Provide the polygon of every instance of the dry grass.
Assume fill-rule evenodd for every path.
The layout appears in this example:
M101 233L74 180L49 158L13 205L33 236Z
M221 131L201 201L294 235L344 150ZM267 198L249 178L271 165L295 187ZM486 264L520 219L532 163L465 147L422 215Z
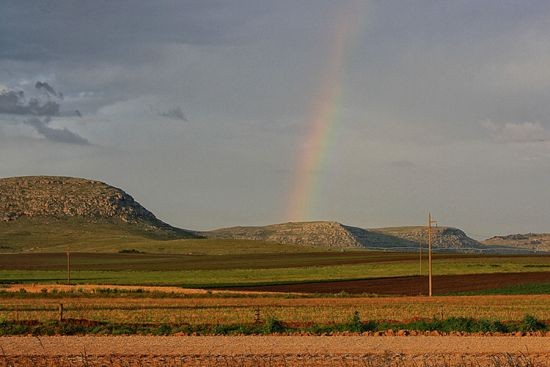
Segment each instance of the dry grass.
M431 299L426 297L334 298L222 298L132 298L128 297L110 298L9 298L0 300L0 320L53 320L57 318L58 303L63 303L65 310L65 317L116 323L184 323L193 325L216 324L240 324L253 322L258 308L263 319L271 317L290 323L318 323L322 324L341 323L349 320L350 315L357 311L363 320L395 320L402 321L417 318L432 318L465 317L494 319L511 321L520 320L528 313L542 320L550 320L550 295L533 295L531 296L469 296L435 297Z

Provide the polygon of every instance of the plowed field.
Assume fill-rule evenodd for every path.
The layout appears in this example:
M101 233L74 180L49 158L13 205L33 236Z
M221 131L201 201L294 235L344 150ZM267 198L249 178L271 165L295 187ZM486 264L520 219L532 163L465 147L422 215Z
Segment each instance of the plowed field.
M365 293L391 295L424 295L428 293L428 278L424 276L409 276L407 277L390 277L359 280L321 282L241 287L232 287L233 290L311 293L337 293L341 292L354 293ZM522 284L539 283L550 283L550 272L531 272L527 273L500 273L453 275L439 275L433 277L433 294L447 294L457 292L462 292L491 289Z

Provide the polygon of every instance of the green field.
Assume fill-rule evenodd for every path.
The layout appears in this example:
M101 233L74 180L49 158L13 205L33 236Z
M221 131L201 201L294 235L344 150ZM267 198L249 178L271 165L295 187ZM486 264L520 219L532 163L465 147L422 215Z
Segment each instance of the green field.
M77 284L169 285L192 287L209 287L289 283L418 275L418 262L414 254L389 253L360 251L362 252L339 253L321 252L306 254L264 254L200 256L133 254L73 254L71 280ZM509 272L536 272L545 271L550 265L550 256L496 256L486 257L471 255L458 255L442 254L435 256L433 269L435 274L443 275ZM0 278L3 283L48 283L63 282L67 279L65 254L14 254L0 256Z

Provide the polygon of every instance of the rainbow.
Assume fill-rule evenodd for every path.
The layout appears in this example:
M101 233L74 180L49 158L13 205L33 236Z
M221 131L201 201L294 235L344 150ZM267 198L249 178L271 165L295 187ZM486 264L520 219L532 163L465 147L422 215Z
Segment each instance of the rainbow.
M352 36L357 28L357 6L348 6L340 11L337 15L329 44L331 45L321 84L321 88L314 99L307 121L308 133L299 150L299 155L294 173L294 178L288 205L287 219L291 221L302 221L311 219L313 205L320 193L321 181L316 173L326 164L333 129L338 120L342 88L342 79L345 62Z

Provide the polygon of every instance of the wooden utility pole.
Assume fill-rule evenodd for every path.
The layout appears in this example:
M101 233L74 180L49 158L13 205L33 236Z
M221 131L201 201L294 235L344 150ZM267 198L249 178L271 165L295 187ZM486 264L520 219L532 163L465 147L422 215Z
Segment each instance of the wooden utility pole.
M70 245L68 245L67 248L67 253L66 251L67 259L67 282L69 286L71 283L71 277L70 260Z
M436 221L432 220L431 213L429 213L428 220L428 250L429 254L428 259L429 265L428 263L429 273L429 296L431 297L433 293L432 290L432 239L431 232L432 224L437 223Z
M422 276L422 235L421 238L419 242L419 275Z

